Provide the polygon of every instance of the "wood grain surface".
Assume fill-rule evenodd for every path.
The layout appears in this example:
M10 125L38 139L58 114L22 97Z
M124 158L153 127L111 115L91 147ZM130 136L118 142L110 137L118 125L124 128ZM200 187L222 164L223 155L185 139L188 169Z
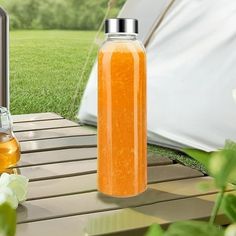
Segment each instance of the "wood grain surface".
M142 236L152 223L158 223L165 227L175 221L193 219L205 219L209 218L217 191L214 187L203 193L198 187L199 183L205 183L212 184L212 178L205 176L200 172L180 164L173 163L169 158L152 153L148 154L148 190L140 195L135 197L123 199L109 197L97 192L96 180L97 158L97 141L96 130L81 125L76 122L70 121L54 113L38 113L13 116L15 134L21 145L22 155L17 167L11 169L16 173L20 173L30 178L28 196L27 201L20 205L17 210L17 236L31 236L54 235L60 236L107 235L125 236L129 235ZM227 218L220 212L216 219L219 224L228 224ZM228 191L233 191L232 186L228 186Z

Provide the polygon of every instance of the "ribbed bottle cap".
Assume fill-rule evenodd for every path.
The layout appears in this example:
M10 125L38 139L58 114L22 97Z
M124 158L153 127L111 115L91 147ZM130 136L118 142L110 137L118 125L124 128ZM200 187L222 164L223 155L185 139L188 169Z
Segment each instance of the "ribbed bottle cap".
M111 18L105 20L105 32L106 34L113 33L121 33L134 34L138 34L138 20L129 18Z

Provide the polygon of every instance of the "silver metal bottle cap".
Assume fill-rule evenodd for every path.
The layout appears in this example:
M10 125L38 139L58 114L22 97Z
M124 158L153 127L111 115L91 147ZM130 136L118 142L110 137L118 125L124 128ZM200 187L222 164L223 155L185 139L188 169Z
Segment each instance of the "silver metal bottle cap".
M134 34L138 34L138 20L129 18L111 18L105 20L105 32L106 34L113 33L119 33Z

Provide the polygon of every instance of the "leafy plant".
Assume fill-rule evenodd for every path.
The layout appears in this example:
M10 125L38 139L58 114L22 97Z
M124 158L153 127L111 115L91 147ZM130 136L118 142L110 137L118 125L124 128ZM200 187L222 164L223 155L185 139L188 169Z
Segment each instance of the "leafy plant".
M236 222L236 196L232 194L229 194L225 196L222 204L223 208L225 213L232 222Z
M167 236L181 236L185 235L198 236L209 236L209 232L211 232L211 236L223 236L224 231L220 228L214 226L205 222L191 221L185 221L183 222L177 222L171 225L168 230L164 235Z
M201 150L191 149L184 149L183 151L190 156L202 164L206 169L209 175L210 175L214 178L216 186L219 190L211 215L209 222L193 221L176 222L169 226L168 231L163 231L159 226L155 225L151 226L146 236L197 236L201 235L202 236L236 236L236 224L229 225L225 230L219 226L215 225L214 222L220 208L221 208L227 217L234 223L236 223L236 196L233 194L226 194L226 190L228 183L236 184L236 143L232 141L227 140L223 149L212 152L206 152Z
M164 234L164 232L160 226L156 224L153 224L149 229L147 233L147 236L158 236L156 235L160 236L163 236Z
M28 182L29 180L25 177L21 175L19 175L3 173L0 178L0 235L3 236L13 236L15 235L16 225L16 212L15 210L20 202L22 202L26 200L27 190L28 186Z
M16 211L7 203L5 203L0 205L0 235L3 236L13 236L15 235L16 227Z

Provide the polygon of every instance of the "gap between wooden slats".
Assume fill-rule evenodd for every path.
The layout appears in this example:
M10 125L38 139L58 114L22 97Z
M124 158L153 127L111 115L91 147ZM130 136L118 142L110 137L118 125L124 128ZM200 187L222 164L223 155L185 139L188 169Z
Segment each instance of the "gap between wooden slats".
M197 188L197 185L200 181L205 182L212 182L212 179L204 177L200 179L198 178L174 181L150 185L146 192L135 197L123 199L109 197L96 192L84 193L85 194L70 195L52 198L40 199L41 200L26 201L23 205L18 208L18 222L21 223L62 217L74 215L79 215L99 212L116 210L122 208L145 206L150 209L145 214L150 214L156 211L156 216L160 217L162 215L158 213L158 208L156 208L155 204L169 202L170 205L172 200L185 199L195 196L196 197L212 194L218 191L215 189L211 190L206 193L204 193ZM192 206L192 208L202 208L199 204ZM175 215L181 214L178 210ZM169 208L165 209L168 213Z
M79 126L79 124L65 119L57 119L55 120L47 120L30 122L16 123L13 126L13 130L14 132L23 131L31 131L36 130L51 129L67 127L74 127Z
M96 223L96 221L91 224L94 225L101 226L102 220L100 223L99 219ZM92 232L88 235L94 235L98 233L102 233L100 228L100 231L95 229L96 232ZM33 125L33 129L36 130L41 130L41 126L37 127L37 129L35 125ZM99 215L108 213L106 212L105 212L98 213ZM74 176L76 177L75 178L80 177L86 177L84 176ZM68 234L68 232L64 232L62 235ZM29 184L40 183L38 182L33 182ZM43 228L41 227L42 222L39 222L40 224L40 228ZM160 184L158 184L158 192L159 190ZM36 236L35 233L37 231L33 230L35 236ZM74 232L70 235L74 235L75 231L71 231ZM50 180L46 180L49 181L54 181L54 179ZM119 211L124 211L122 210L116 210L116 212ZM93 217L97 213L93 214L92 213ZM130 215L128 218L130 222ZM56 219L59 220L65 220L63 219ZM178 182L176 181L172 181L172 183L174 182ZM114 232L114 230L113 230L109 232ZM165 182L165 184L168 183L170 182ZM46 120L44 117L43 120ZM75 216L78 217L82 217L80 216ZM136 222L137 222L137 220L133 221ZM49 222L47 221L42 221L45 222ZM183 200L179 200L177 201L181 201ZM181 210L183 210L182 208L181 206ZM70 217L68 218L72 218L74 217ZM143 220L142 218L142 222L144 222ZM37 222L33 223L33 224L37 223ZM94 175L95 177L95 174L91 174ZM177 181L179 182L182 180ZM54 225L53 228L55 229ZM174 201L170 202L173 203L173 202ZM160 209L159 207L158 211ZM164 208L165 210L167 209L165 208ZM81 216L84 217L84 216L85 215ZM148 221L149 223L151 222L149 221ZM94 229L94 227L91 228ZM60 232L62 232L61 229ZM26 235L25 232L24 235ZM73 178L74 178L74 177L70 177ZM41 181L44 182L46 181ZM96 193L91 193L94 194ZM110 215L109 218L110 220ZM54 221L56 220L51 220ZM99 227L102 228L104 227ZM187 200L189 200L188 198ZM66 217L65 219L67 219ZM185 202L186 204L186 201ZM168 204L169 206L169 203ZM123 217L122 218L123 220ZM48 231L47 232L48 234ZM41 233L40 234L41 236Z
M18 172L27 177L32 181L33 181L58 178L72 176L82 175L96 173L97 167L97 160L87 160L85 161L69 162L53 164L19 168L17 171ZM172 178L178 174L178 176L188 177L195 176L200 176L204 175L201 172L179 164L174 164L172 165L150 166L148 170L149 178L151 179L157 175L161 175L163 177Z
M15 133L16 137L20 142L25 141L31 141L47 139L67 137L92 135L96 135L96 131L82 126L78 127L77 126L75 127L65 127L61 128L47 129L31 131L20 131Z
M75 148L69 149L55 150L39 152L29 153L22 154L21 157L19 164L18 162L18 167L22 167L40 165L58 163L69 162L74 161L87 160L96 159L97 157L97 149L96 147L92 147L90 148ZM161 165L170 164L174 162L167 157L163 157L153 153L148 153L148 162L149 166L154 165Z
M45 198L55 196L72 194L96 191L97 188L96 183L97 182L96 178L97 178L96 174L86 174L84 175L80 175L68 177L68 176L60 178L49 179L45 180L34 181L29 183L29 190L28 199ZM148 169L148 183L163 182L179 179L193 178L196 177L203 176L201 173L196 171L192 172L190 168L183 168L178 165L168 165L164 167L166 168L162 168L162 166L150 167ZM165 174L170 173L171 174Z
M40 113L24 114L16 115L12 115L12 118L14 123L27 122L37 121L50 120L60 119L64 119L63 117L55 113L49 112L47 113Z
M31 223L19 224L17 227L17 236L29 236L54 235L61 236L86 235L91 236L107 234L115 236L128 236L132 235L139 236L143 236L149 226L154 223L160 224L165 228L171 223L182 220L189 220L193 219L204 220L208 219L212 210L213 203L217 195L215 194L201 196L175 200L153 204L146 206L136 207L129 209L123 209L82 215L78 215L42 221L30 222ZM216 223L224 225L228 224L229 220L224 216L222 212L220 212L216 218Z
M26 153L42 151L54 150L58 150L66 148L72 148L81 147L79 148L86 147L95 147L97 144L97 136L93 135L91 136L82 136L66 138L47 139L43 140L31 141L21 142L21 149L22 153Z

